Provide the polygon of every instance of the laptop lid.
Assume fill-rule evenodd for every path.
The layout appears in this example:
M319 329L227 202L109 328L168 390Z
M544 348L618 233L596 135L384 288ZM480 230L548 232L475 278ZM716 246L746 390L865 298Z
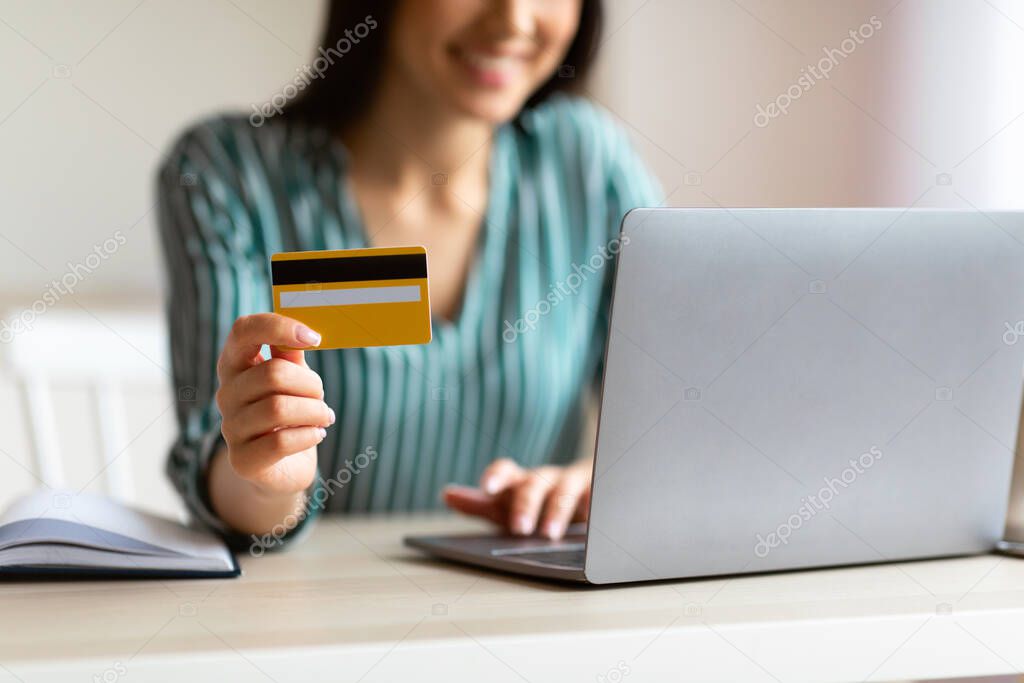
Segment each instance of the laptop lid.
M637 209L626 215L617 267L596 455L585 573L595 583L752 572L973 553L990 550L1003 533L1021 397L1024 336L1024 213L887 209Z

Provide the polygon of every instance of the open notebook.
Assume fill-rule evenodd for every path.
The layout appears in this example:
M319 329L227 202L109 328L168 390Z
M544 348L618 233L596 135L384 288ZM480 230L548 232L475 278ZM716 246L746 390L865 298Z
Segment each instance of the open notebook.
M21 497L0 515L0 574L37 575L52 574L75 575L128 575L174 577L233 577L240 573L236 560L223 541L216 536L146 513L129 508L99 496L73 492L42 490Z

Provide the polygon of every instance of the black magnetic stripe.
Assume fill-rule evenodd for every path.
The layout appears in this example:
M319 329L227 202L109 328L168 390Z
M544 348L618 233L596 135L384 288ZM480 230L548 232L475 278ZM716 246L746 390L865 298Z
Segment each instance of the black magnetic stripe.
M278 285L400 279L419 279L427 277L426 254L399 254L393 255L346 257L272 261L271 266L273 284Z

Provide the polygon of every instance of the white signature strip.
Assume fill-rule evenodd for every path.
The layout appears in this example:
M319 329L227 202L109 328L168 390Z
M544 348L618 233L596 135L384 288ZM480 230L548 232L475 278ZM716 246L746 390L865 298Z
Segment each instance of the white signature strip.
M365 287L348 289L312 290L281 292L280 297L280 308L316 307L387 303L416 302L421 301L421 286L389 286Z

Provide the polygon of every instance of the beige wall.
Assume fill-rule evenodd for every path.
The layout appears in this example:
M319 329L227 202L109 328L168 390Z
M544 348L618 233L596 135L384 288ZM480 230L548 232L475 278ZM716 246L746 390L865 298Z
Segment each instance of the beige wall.
M764 0L633 0L611 3L613 33L604 47L602 75L594 90L602 102L617 112L641 141L642 148L663 179L673 205L794 206L909 205L930 187L921 205L1021 207L1024 203L1024 118L1024 46L1024 2L1003 0L886 0L882 1ZM835 66L827 80L820 80L793 102L788 113L759 128L753 122L756 107L770 102L798 81L802 68L815 63L874 15L881 27ZM686 184L686 170L702 174L700 186ZM954 184L936 186L937 175L951 173Z
M816 0L609 0L609 26L598 75L588 90L618 116L661 179L671 205L878 205L1021 206L1024 170L1024 3L1014 0L907 0L829 2ZM277 92L313 50L321 3L265 0L113 0L83 3L30 0L0 0L0 205L0 300L7 311L30 305L51 281L120 229L126 243L82 282L76 295L55 307L101 311L104 302L129 300L156 315L159 285L151 182L161 152L184 123L216 110L245 109ZM130 417L137 471L162 507L169 498L158 471L173 427L164 389L132 395ZM29 461L20 402L10 381L0 383L0 501L32 483L22 467ZM801 68L816 61L874 15L882 26L797 99L786 114L759 128L754 121L757 106L768 104L798 80ZM70 385L59 389L62 437L83 477L93 471L95 435L84 406L89 400L83 388ZM115 353L135 353L107 329Z

